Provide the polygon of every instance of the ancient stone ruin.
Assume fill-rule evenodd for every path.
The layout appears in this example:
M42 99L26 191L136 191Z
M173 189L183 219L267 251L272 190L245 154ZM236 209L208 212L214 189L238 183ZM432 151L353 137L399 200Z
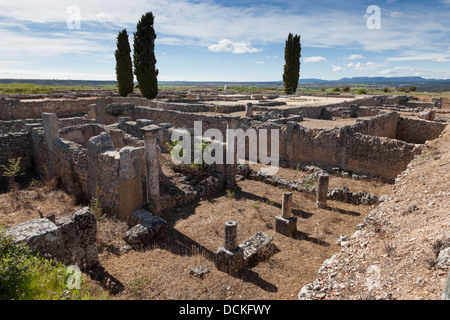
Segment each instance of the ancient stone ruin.
M356 180L378 179L391 184L414 157L422 152L425 141L438 138L447 123L436 120L436 114L442 106L442 98L426 102L418 102L407 96L339 96L330 101L321 95L296 97L273 94L246 95L238 94L202 92L186 94L163 92L153 101L134 95L125 98L106 92L92 92L83 95L24 97L0 98L0 164L7 164L8 159L21 157L23 171L33 171L59 182L60 187L80 201L86 203L93 198L98 199L104 211L128 223L129 231L122 237L132 248L141 249L158 237L165 237L168 226L161 214L169 209L187 204L197 199L235 188L238 179L256 180L286 189L281 200L282 207L274 222L274 230L283 236L293 237L297 231L297 219L292 213L292 191L303 192L313 198L318 208L326 208L329 200L360 204L377 204L378 198L372 194L351 192L347 189L331 189L328 183L330 176L351 177ZM218 143L225 151L230 142L195 136L194 123L201 123L201 136L211 129L218 129L224 138L228 129L255 129L257 140L261 139L263 130L278 130L279 138L274 144L269 137L267 150L279 149L279 167L309 171L314 185L307 185L308 180L290 181L253 169L248 165L233 163L202 164L202 171L194 178L190 177L183 166L173 166L181 178L176 180L166 175L162 157L168 154L174 132L187 131L194 142L197 137L201 142ZM19 241L25 241L42 254L47 254L67 264L91 266L97 262L95 219L86 207L71 217L52 221L42 218L12 228L7 231ZM236 234L239 221L224 221L225 229L224 245L218 248L215 261L217 269L235 274L261 260L269 259L273 252L272 237L260 232L239 245ZM246 160L251 156L248 146L244 149Z

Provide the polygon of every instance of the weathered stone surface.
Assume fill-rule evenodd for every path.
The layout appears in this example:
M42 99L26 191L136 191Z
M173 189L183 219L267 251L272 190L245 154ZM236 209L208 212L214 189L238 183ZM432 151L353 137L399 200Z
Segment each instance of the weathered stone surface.
M131 215L135 216L136 221L140 221L140 222L127 231L123 237L123 240L127 242L131 246L135 248L143 247L148 244L155 238L163 234L167 227L167 222L161 218L156 216L150 216L149 212L145 210L139 210Z
M56 224L45 218L32 220L8 229L7 233L13 237L16 241L24 242L29 246L33 253L38 253L42 256L53 258L66 264L74 264L83 267L90 267L98 264L98 253L96 241L97 231L96 219L87 207L78 210L72 217L64 217L56 220Z
M217 269L224 272L231 274L237 274L245 268L244 251L239 247L231 252L227 250L223 247L219 247L216 256L215 264Z
M279 233L288 237L292 237L295 233L297 230L297 217L293 216L290 218L285 218L281 215L279 215L275 217L275 230L278 234Z
M268 259L273 253L275 246L272 244L273 238L263 232L258 232L252 237L240 244L239 247L243 250L244 254L244 261L246 266L250 265L258 261L262 261Z
M440 268L445 269L450 267L450 247L447 247L445 248L439 252L439 254L437 258L437 266Z
M194 268L190 268L189 274L199 278L203 279L205 275L206 274L210 272L209 268L205 267L207 266L200 265Z
M42 256L46 253L56 253L63 249L61 239L62 234L60 229L56 225L46 218L42 218L29 221L18 225L8 229L7 234L13 237L17 242L24 242L29 246L33 253L40 253Z

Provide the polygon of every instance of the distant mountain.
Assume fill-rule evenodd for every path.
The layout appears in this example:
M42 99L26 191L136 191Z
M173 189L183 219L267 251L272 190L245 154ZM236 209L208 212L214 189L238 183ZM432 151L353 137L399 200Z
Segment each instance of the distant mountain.
M420 83L437 82L446 83L450 84L450 79L427 79L416 76L411 77L360 77L344 78L337 80L329 80L313 79L315 78L309 79L300 79L299 83Z

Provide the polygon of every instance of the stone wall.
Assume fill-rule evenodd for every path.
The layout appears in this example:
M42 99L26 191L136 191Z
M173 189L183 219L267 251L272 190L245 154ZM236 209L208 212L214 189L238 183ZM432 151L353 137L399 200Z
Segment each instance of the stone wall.
M78 201L86 201L88 198L88 168L86 148L83 148L80 144L63 139L55 139L54 142L55 170L56 175L60 178L63 188L70 194L75 196Z
M5 165L7 168L9 164L8 159L16 159L22 157L20 165L22 172L30 170L33 166L30 133L22 131L8 134L0 134L0 165ZM0 175L4 172L0 167Z
M432 140L438 138L447 124L445 123L436 122L418 119L404 118L400 118L398 122L396 133L396 138L407 142L416 143L424 143L428 140Z
M7 234L14 238L18 242L23 242L27 244L35 255L38 253L42 256L54 259L68 265L76 265L83 268L88 268L98 265L97 232L97 226L95 217L90 211L88 206L79 210L71 217L65 217L58 219L54 223L46 218L32 220L7 229Z
M87 99L63 99L41 100L26 100L4 99L0 99L0 120L34 119L40 119L43 112L56 113L58 117L62 117L77 116L87 114L89 110L89 105L93 103L93 98Z
M224 134L226 130L228 121L233 118L225 115L211 115L195 113L188 113L179 111L155 109L137 106L139 107L135 107L134 115L134 119L148 119L152 120L156 123L170 123L175 128L183 128L190 129L194 127L194 121L202 121L202 128L203 132L210 128L214 129L218 129ZM240 127L245 128L249 127L249 118L241 118L237 117L237 126Z
M363 134L381 137L386 137L390 138L395 139L397 135L397 124L400 117L398 113L394 112L390 112L381 114L370 119L357 119L356 123L353 127L355 131Z
M406 168L408 163L412 160L414 156L420 154L423 149L423 145L414 144L394 139L366 135L358 133L353 134L349 131L345 139L343 147L344 156L337 166L348 172L361 173L365 173L374 176L378 176L392 180Z

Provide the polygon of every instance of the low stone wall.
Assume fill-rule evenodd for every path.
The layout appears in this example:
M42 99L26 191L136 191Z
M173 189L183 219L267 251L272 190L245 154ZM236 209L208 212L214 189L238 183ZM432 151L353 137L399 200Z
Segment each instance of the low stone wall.
M22 131L8 134L0 134L0 165L5 165L7 168L9 164L8 159L16 159L22 157L20 165L22 172L30 170L33 166L30 133ZM0 175L4 172L0 167Z
M342 145L343 155L337 165L339 167L346 171L358 173L365 173L377 177L381 177L393 180L400 173L406 168L408 163L412 160L414 156L420 154L423 149L423 145L414 144L394 139L366 135L358 133L351 134L349 131Z
M68 265L76 265L83 268L95 267L98 263L98 252L96 240L97 236L97 226L95 217L90 211L88 207L79 210L71 217L65 217L58 219L54 223L46 218L32 220L7 229L6 233L17 241L26 243L30 248L34 254L38 253L42 256L54 259Z
M381 114L370 119L357 119L356 123L353 127L355 131L363 134L381 137L386 137L390 138L395 139L397 135L397 125L400 117L398 113L394 112L390 112Z
M414 143L419 143L423 144L428 140L432 140L438 138L447 124L445 123L436 122L418 119L404 118L400 118L398 122L396 133L396 138L407 142Z
M88 171L87 154L86 149L77 143L63 139L55 139L54 144L55 168L55 173L60 177L63 188L70 194L75 196L78 201L88 201Z
M34 119L40 119L43 112L56 113L58 117L78 116L80 115L87 114L89 110L89 105L93 103L94 99L90 98L84 99L63 99L41 100L36 101L30 100L0 99L0 120Z
M219 129L224 134L226 130L228 121L233 118L225 115L211 115L196 113L188 113L179 111L156 109L137 106L139 107L135 107L134 115L134 119L148 119L152 120L156 123L170 123L175 128L183 128L190 129L194 127L194 121L202 121L202 130L203 132L209 129ZM237 127L248 128L250 119L246 118L234 118L237 122Z

